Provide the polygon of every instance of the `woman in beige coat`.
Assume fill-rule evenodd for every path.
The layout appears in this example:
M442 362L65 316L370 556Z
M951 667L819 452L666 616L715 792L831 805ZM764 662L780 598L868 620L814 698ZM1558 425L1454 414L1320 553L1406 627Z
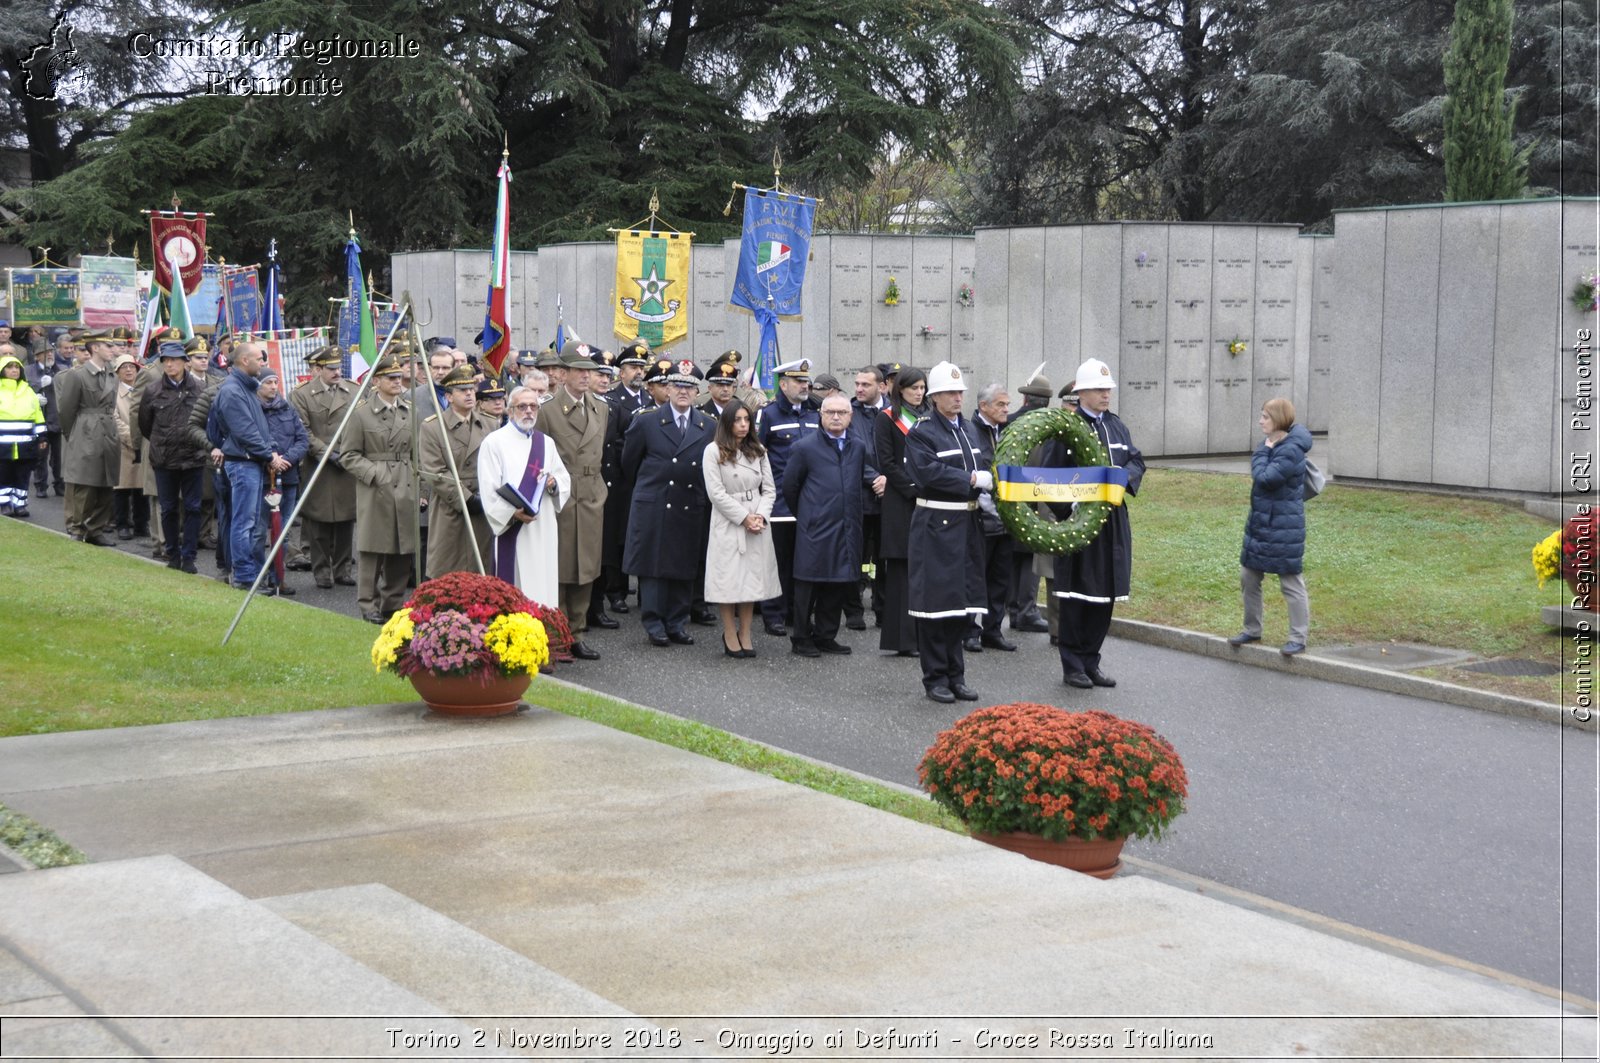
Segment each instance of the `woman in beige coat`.
M751 634L755 603L781 595L781 586L768 522L777 495L767 454L753 431L753 415L745 405L735 399L722 410L714 441L706 446L701 467L712 510L706 560L705 601L718 603L722 623L725 655L738 658L756 657Z
M147 537L149 533L149 501L143 492L143 473L141 447L143 439L131 417L130 401L139 370L138 360L128 354L121 354L113 360L113 371L118 379L115 420L120 446L119 476L113 494L113 520L119 541Z

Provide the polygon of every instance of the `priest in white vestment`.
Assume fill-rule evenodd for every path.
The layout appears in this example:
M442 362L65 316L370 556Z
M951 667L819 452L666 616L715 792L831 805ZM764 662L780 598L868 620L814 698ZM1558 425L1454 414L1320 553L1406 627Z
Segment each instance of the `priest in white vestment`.
M484 559L493 573L516 585L532 602L559 609L558 527L555 515L570 497L571 479L553 443L536 428L540 403L537 393L531 388L516 387L508 397L508 422L485 437L478 452L478 480L482 505L493 536L490 558ZM531 517L498 494L500 486L508 484L532 500L538 482L543 481L544 494L537 516Z

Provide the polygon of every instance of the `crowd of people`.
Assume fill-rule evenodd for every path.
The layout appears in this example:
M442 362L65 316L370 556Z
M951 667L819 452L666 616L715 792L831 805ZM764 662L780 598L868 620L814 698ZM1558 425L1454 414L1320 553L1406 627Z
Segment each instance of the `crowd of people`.
M585 637L592 628L616 629L634 607L651 646L693 645L692 625L718 626L725 656L755 658L754 619L802 658L850 654L839 629L880 628L879 650L920 660L926 697L947 703L979 697L966 682L965 654L1018 649L1009 632L1050 634L1070 688L1114 687L1100 659L1115 603L1129 596L1133 540L1126 507L1117 504L1095 537L1078 553L1033 556L999 518L994 454L1009 424L1055 399L1084 419L1136 496L1146 466L1128 428L1110 409L1116 383L1104 362L1088 358L1059 392L1039 373L1020 386L1018 405L997 381L972 390L955 364L862 366L851 390L803 360L777 366L775 396L740 386L741 352L729 350L703 371L690 360L661 356L639 339L615 353L572 339L561 350L521 351L498 380L446 336L425 340L419 352L397 336L362 389L342 376L343 351L328 345L308 358L310 375L290 390L265 363L262 343L157 333L142 364L125 329L17 337L0 324L0 513L27 519L29 493L65 495L67 534L94 546L148 536L155 558L194 574L200 550L215 550L220 579L269 594L293 595L291 583L266 564L269 542L300 505L298 535L283 535L285 570L309 571L318 587L353 586L362 617L380 625L399 609L417 580L457 570L491 571L567 618L577 660L601 657ZM1235 646L1260 638L1262 574L1277 571L1290 607L1289 655L1304 650L1310 618L1301 570L1304 542L1301 482L1311 439L1284 399L1264 407L1253 504L1241 564L1245 622ZM1068 468L1077 462L1069 446L1054 440L1030 456L1029 463ZM1040 504L1059 520L1070 503Z

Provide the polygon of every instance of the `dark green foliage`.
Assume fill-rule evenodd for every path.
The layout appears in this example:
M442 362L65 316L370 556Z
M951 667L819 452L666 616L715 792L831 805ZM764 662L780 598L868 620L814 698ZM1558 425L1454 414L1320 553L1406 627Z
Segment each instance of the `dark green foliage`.
M1456 0L1455 15L1444 65L1446 95L1443 106L1446 199L1450 201L1500 200L1520 196L1527 184L1525 156L1516 151L1512 141L1514 106L1504 98L1512 34L1512 0Z

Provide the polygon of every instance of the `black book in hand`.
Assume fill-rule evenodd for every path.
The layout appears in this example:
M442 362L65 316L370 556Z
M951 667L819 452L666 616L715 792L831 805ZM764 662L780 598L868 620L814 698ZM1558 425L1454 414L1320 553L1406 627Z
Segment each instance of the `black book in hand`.
M501 498L514 507L527 513L531 516L537 516L543 499L543 481L541 477L531 500L524 495L517 487L509 483L504 484L497 489L497 493Z

